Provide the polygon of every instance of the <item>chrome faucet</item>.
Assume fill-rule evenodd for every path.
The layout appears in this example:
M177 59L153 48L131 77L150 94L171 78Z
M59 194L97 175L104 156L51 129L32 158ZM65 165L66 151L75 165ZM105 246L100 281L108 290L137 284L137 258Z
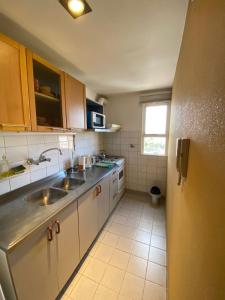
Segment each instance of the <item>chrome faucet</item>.
M61 149L57 148L50 148L42 152L37 160L35 160L31 158L30 157L27 161L28 165L38 165L42 162L48 161L49 163L51 160L51 158L46 158L45 154L44 156L43 154L50 151L55 150L59 151L60 155L62 155L62 153Z

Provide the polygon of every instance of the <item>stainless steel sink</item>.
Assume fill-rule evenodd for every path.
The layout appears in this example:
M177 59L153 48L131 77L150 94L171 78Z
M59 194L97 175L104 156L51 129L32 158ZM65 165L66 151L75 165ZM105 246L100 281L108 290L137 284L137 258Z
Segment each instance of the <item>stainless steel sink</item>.
M79 187L83 184L85 183L85 181L81 179L72 178L68 177L66 177L62 179L53 185L53 187L59 188L65 190L65 191L72 190L73 190Z
M41 206L45 206L53 204L67 195L67 192L60 190L52 188L47 188L40 190L29 195L25 198L26 201L34 203L38 203Z

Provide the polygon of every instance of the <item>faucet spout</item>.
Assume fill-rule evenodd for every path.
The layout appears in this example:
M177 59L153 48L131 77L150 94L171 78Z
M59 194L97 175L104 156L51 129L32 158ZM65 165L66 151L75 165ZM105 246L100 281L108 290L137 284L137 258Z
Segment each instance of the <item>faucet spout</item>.
M29 165L39 165L39 163L47 161L50 162L51 160L51 158L46 158L46 156L44 154L50 151L56 150L59 151L60 155L62 155L62 152L60 148L54 147L56 148L50 148L42 152L37 160L35 160L31 158L28 159L27 162Z

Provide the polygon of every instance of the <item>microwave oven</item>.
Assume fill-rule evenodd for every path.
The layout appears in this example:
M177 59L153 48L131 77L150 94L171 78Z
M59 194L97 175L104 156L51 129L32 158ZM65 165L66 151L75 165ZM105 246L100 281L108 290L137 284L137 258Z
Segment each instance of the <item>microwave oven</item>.
M90 111L88 112L87 113L87 128L94 129L101 128L105 128L105 115L103 114L91 111Z

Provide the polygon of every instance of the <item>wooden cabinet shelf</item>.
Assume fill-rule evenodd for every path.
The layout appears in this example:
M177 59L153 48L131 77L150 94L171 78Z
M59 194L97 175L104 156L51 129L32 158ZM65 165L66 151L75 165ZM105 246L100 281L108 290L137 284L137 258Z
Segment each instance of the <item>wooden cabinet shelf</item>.
M44 100L49 101L60 102L60 99L55 97L44 94L39 92L35 92L35 96L38 98L40 98Z

